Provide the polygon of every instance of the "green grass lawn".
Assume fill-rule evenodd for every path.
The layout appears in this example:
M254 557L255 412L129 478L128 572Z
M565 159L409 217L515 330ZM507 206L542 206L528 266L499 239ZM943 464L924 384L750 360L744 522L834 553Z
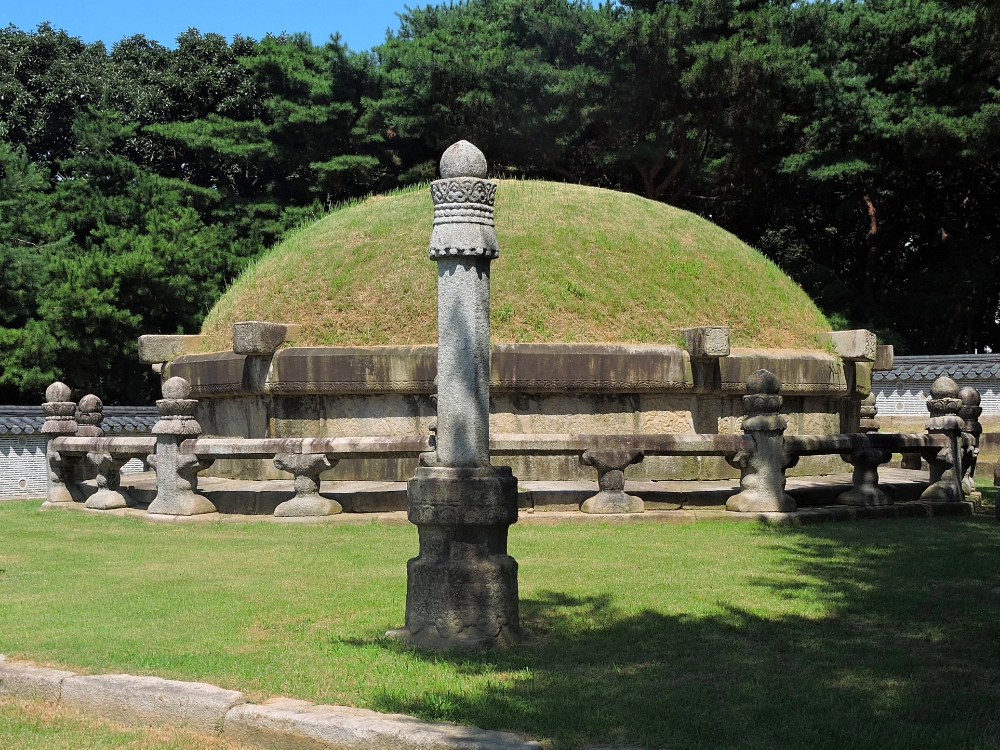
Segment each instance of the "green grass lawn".
M612 745L648 748L1000 748L1000 597L990 591L1000 584L1000 528L991 517L826 524L790 530L726 523L512 527L510 551L519 561L523 621L539 634L534 644L497 653L432 655L408 650L382 638L385 630L403 623L406 559L417 552L413 527L267 524L162 525L77 513L37 513L38 502L0 503L0 653L84 671L122 671L209 682L246 691L256 699L278 694L523 732L556 749Z

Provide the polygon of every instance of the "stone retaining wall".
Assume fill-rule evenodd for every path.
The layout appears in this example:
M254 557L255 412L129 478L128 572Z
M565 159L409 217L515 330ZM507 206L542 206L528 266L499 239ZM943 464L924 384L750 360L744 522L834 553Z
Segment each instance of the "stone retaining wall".
M503 344L492 349L490 427L496 433L620 433L733 434L741 432L744 385L750 374L764 367L780 378L789 434L826 434L856 432L860 417L860 402L871 388L871 363L847 361L823 351L733 349L725 356L696 356L678 346L594 344ZM230 352L178 356L163 369L163 377L181 376L192 383L192 397L199 399L197 416L206 437L322 437L427 435L436 422L435 399L436 347L430 346L284 348L271 355L249 355ZM652 457L630 470L630 478L646 480L738 478L739 472L717 457L678 458ZM592 472L573 457L523 455L509 457L516 476L525 481L591 479ZM323 479L403 481L412 477L417 459L380 459L342 462ZM287 477L266 460L220 460L207 473L248 480ZM792 473L798 475L823 474L848 470L838 456L805 457Z

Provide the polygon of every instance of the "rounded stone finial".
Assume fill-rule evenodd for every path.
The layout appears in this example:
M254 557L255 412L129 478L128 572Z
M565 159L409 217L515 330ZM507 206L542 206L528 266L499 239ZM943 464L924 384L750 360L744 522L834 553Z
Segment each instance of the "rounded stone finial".
M959 396L964 406L979 406L981 403L981 396L977 389L970 386L962 387L959 393Z
M778 394L780 387L780 380L776 375L765 369L760 369L749 377L746 382L746 388L748 393L753 394Z
M952 398L959 398L960 389L955 380L947 376L937 377L931 387L931 395L933 399Z
M165 399L186 399L190 396L191 390L191 385L186 379L179 377L171 377L162 384L162 394Z
M442 178L468 177L483 178L487 177L488 165L484 155L476 146L465 140L461 140L450 146L443 154L440 161L440 173Z
M46 402L69 402L71 395L71 389L64 383L57 381L48 386L45 392Z
M93 413L102 412L103 408L103 404L100 398L92 394L88 394L81 399L78 406L81 413Z

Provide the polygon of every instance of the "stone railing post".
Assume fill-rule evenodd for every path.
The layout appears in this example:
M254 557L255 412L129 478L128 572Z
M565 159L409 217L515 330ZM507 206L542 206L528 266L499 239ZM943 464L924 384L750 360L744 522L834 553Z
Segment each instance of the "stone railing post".
M745 414L742 431L753 440L754 448L748 453L738 454L728 462L741 470L741 491L727 499L727 510L740 512L790 512L796 509L795 500L785 492L786 477L785 470L790 462L784 451L783 435L787 425L786 419L779 413L784 400L779 394L780 381L772 372L762 369L750 376L746 383L747 394L743 399Z
M959 386L952 378L945 376L936 379L931 388L931 396L927 401L927 406L930 416L926 423L927 433L942 435L948 437L948 446L926 457L930 466L930 484L921 495L922 500L945 502L957 502L963 500L962 481L962 434L963 420L959 415L962 405Z
M163 399L158 400L159 419L151 431L157 438L156 451L150 457L150 463L156 471L157 494L147 511L154 515L188 516L217 512L216 507L205 497L197 494L197 472L211 465L214 461L180 453L180 442L201 435L201 427L194 417L198 401L190 398L191 386L184 378L171 377L162 384Z
M86 500L86 508L101 510L108 510L126 507L133 504L130 497L120 489L120 469L128 460L128 456L118 456L101 452L89 452L85 458L96 470L96 480L97 491ZM96 395L88 394L80 400L77 413L77 421L79 425L78 435L84 437L103 437L103 403Z
M319 495L321 473L332 468L339 462L335 459L331 460L326 454L278 454L272 459L277 469L293 473L295 497L278 505L274 512L275 517L301 517L326 516L342 512L343 508L337 501Z
M584 512L594 514L640 513L644 512L644 504L641 498L626 494L624 490L625 484L624 470L629 466L641 462L644 456L642 450L588 450L583 453L580 459L582 464L597 468L599 492L585 501L580 508Z
M980 393L974 388L966 386L960 390L959 395L962 405L959 411L959 416L963 421L962 433L963 431L963 467L965 471L962 484L965 496L981 501L981 494L976 491L975 474L978 460L980 439L984 429L978 420L982 413L981 398Z
M509 467L492 467L489 454L490 294L490 263L499 253L493 217L497 183L488 180L485 156L472 144L462 140L445 151L440 164L441 178L430 185L435 210L429 257L438 264L438 328L437 423L435 451L421 456L422 464L408 484L408 518L419 530L419 556L409 561L405 626L387 635L418 646L437 649L490 647L520 638L516 561L507 554L508 527L517 520L517 482Z
M878 432L880 429L877 419L878 409L877 411L876 395L874 391L870 391L867 397L861 403L859 432L863 434Z
M77 404L71 401L71 388L60 382L54 382L46 390L46 402L42 404L45 418L41 431L47 438L46 455L47 477L47 487L46 500L42 507L67 504L79 501L81 497L76 485L75 470L79 458L73 456L64 456L51 448L51 439L58 437L69 437L77 435L78 425L75 419Z

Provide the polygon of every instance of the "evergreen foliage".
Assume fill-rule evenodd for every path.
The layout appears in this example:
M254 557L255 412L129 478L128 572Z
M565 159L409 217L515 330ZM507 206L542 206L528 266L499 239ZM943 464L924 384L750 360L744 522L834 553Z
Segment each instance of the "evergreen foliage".
M874 329L904 352L923 353L1000 349L1000 253L997 246L1000 167L1000 20L995 3L957 0L631 0L598 6L571 0L470 0L407 10L396 33L370 52L352 52L336 36L321 45L302 34L252 39L186 31L172 50L137 35L112 45L88 44L46 24L33 31L0 28L0 401L37 403L46 384L58 376L111 401L145 402L157 392L155 378L134 357L135 338L142 333L196 332L219 295L249 261L297 227L345 200L432 178L441 149L460 137L480 144L498 174L558 179L638 193L703 214L763 252L800 282L835 323Z

